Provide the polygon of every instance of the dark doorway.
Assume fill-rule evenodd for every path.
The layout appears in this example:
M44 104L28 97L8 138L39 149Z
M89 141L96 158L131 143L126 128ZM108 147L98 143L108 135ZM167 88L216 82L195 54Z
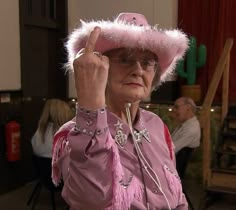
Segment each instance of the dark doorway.
M2 175L0 183L0 194L16 188L33 179L34 177L32 163L32 151L30 141L36 129L37 125L46 98L59 98L63 99L67 98L67 78L62 67L66 59L66 54L64 48L64 42L67 35L67 0L19 0L20 28L21 63L21 89L16 97L12 93L13 105L6 103L4 109L10 117L15 109L17 112L17 120L15 115L13 119L20 123L21 135L21 159L13 163L9 163L4 156L5 152L4 139L1 142L0 171L4 172ZM4 124L1 124L1 137L4 138ZM17 99L17 103L14 103L15 99ZM14 104L14 110L11 109ZM5 118L8 119L7 115Z
M67 79L63 70L62 67L66 57L64 49L63 43L67 34L67 0L19 0L20 10L20 26L21 58L21 74L23 97L56 97L65 98L67 94Z

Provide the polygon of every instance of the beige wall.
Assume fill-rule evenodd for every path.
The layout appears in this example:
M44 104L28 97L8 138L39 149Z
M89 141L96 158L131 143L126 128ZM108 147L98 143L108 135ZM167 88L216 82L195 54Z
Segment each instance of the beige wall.
M0 91L5 90L19 90L21 87L20 59L20 44L19 21L19 7L18 0L4 0L6 1L1 1L0 6L0 30L1 28L0 37Z
M135 12L144 14L150 23L152 25L157 24L161 27L166 27L168 28L177 26L177 6L178 0L130 0L126 1L122 0L101 0L97 1L91 0L68 0L69 20L69 29L71 30L79 24L79 20L81 19L85 20L98 19L104 18L105 19L114 17L118 14L122 12Z
M128 1L120 0L100 0L96 1L92 0L68 0L68 8L69 18L68 22L69 32L74 28L79 25L79 20L81 19L85 20L98 19L109 19L114 17L121 12L135 12L144 14L148 20L151 25L158 24L162 28L171 28L176 27L177 23L177 6L178 0L126 0ZM70 75L69 84L69 97L76 97L76 93L74 87L73 75Z
M177 6L178 0L126 0L128 1L120 0L100 0L96 1L92 0L68 0L68 26L70 31L79 24L79 19L88 20L93 18L98 19L104 18L102 19L112 18L121 12L136 12L144 14L152 25L157 24L161 27L167 28L176 27L177 21ZM1 30L0 39L0 44L1 48L0 53L0 90L17 90L21 88L20 51L19 15L19 7L18 0L11 0L7 1L1 1L0 6L0 26ZM69 86L69 97L75 97L74 83L72 79L70 79Z

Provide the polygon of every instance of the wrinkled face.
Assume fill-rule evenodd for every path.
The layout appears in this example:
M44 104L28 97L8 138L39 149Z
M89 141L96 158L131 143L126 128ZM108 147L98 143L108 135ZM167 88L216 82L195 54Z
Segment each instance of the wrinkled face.
M182 122L184 122L187 118L190 111L191 111L191 107L189 103L186 103L186 101L182 99L177 99L179 100L176 100L174 105L173 108L174 115L177 121L181 123Z
M129 102L133 103L141 100L147 97L151 91L152 85L153 80L156 73L157 65L158 65L156 56L152 52L143 50L134 50L121 48L111 51L105 54L108 56L110 65L108 82L106 94L109 99L116 100L120 100L124 102Z

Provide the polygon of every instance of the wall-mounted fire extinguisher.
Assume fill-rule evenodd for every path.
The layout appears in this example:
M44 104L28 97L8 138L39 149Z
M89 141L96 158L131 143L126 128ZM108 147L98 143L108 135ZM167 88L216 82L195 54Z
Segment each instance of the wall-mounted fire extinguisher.
M20 125L18 122L14 121L9 121L5 126L5 131L6 143L7 151L6 149L7 155L7 160L12 162L20 159Z

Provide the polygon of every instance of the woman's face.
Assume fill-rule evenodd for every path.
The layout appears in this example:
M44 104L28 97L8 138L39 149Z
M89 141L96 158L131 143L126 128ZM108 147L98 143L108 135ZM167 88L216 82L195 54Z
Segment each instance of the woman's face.
M151 90L152 86L152 82L154 78L157 64L157 59L153 53L149 51L140 50L136 50L126 49L122 48L122 49L113 50L106 54L108 56L110 65L109 72L108 82L107 86L106 95L110 100L120 100L124 102L128 102L133 103L141 100L147 97Z

